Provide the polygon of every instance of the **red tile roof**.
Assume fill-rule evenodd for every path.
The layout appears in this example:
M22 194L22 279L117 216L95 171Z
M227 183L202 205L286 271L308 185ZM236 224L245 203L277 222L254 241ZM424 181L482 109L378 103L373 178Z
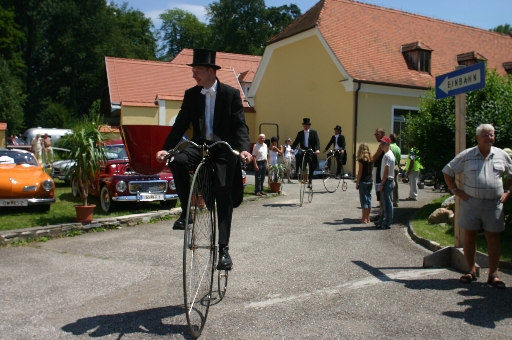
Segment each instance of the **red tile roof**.
M240 54L229 53L221 52L216 52L216 64L222 68L233 68L238 78L242 73L247 72L254 74L257 70L258 67L261 60L261 56L246 55ZM193 55L193 50L184 48L179 52L171 62L171 63L184 65L192 63ZM244 80L247 82L249 80Z
M171 100L183 100L184 91L196 85L195 81L192 77L191 68L187 66L163 62L127 59L110 57L106 57L106 66L108 83L109 87L111 104L116 104L121 103L126 106L146 106L154 107L158 106L156 100L160 99ZM245 108L249 106L245 99L243 92L232 68L224 68L217 71L218 80L224 83L240 90L240 91Z
M356 80L371 83L380 83L401 86L424 88L434 84L435 76L452 71L457 64L457 55L472 52L485 56L490 68L496 68L500 74L505 74L503 63L512 61L512 37L476 28L423 16L348 0L322 0L277 35L268 41L268 45L316 27L350 76ZM401 46L415 42L432 50L431 74L408 69L405 58L400 50Z

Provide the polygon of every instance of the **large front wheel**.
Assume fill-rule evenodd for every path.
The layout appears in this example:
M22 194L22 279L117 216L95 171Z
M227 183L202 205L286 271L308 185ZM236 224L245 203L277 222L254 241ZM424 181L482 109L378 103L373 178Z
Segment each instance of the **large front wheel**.
M309 165L307 161L306 160L306 156L304 155L302 163L302 166L300 170L300 174L299 179L300 177L300 186L301 184L300 191L300 206L301 208L304 202L304 197L306 189L306 188L309 184Z
M184 302L189 330L194 337L199 337L205 324L211 300L214 268L216 217L215 210L213 174L205 163L200 163L193 177L187 210L186 220L189 222L185 228L183 254L183 280Z
M326 160L322 169L323 184L326 190L331 193L335 192L339 186L341 180L341 176L337 174L337 161L335 156L331 154Z

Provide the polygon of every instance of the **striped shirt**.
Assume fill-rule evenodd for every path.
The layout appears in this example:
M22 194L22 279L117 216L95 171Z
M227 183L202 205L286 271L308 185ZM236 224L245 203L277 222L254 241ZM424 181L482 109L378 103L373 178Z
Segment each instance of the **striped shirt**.
M502 176L504 172L507 173L507 177L512 176L512 161L509 155L501 149L492 146L488 157L484 158L477 146L465 150L460 153L443 168L442 172L454 178L456 174L464 173L464 185L463 189L469 196L481 199L498 199L503 193L503 185Z

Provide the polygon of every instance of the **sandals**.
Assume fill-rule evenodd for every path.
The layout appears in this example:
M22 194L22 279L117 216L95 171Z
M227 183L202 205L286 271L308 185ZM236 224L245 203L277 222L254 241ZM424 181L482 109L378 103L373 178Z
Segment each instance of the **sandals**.
M488 277L488 279L487 284L491 285L495 288L500 289L505 289L506 287L505 283L499 279L499 277L495 274Z
M477 279L476 273L472 271L468 271L466 274L460 277L459 282L466 284L468 284L472 282L472 281L476 281Z

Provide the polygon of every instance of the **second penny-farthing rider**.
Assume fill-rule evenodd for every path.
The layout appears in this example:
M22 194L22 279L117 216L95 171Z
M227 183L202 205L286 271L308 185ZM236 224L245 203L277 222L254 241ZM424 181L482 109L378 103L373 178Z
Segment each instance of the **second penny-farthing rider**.
M215 150L216 170L215 194L217 203L218 226L219 260L217 266L217 270L230 270L233 264L228 251L233 209L240 204L243 196L242 174L240 160L246 164L252 162L252 156L249 152L250 148L250 142L239 90L220 82L216 76L216 71L221 67L215 64L216 51L205 49L194 49L193 54L192 70L192 75L198 85L185 91L183 102L172 129L161 151L157 152L156 157L158 161L165 162L168 156L167 151L172 149L178 144L191 124L193 128L193 135L191 140L198 144L205 144L209 145L217 141L227 141L233 149L240 152L240 159L230 151L220 147ZM173 229L185 229L186 223L186 217L190 188L189 171L195 169L203 157L198 149L188 143L180 153L175 154L169 165L175 180L177 192L181 202L182 212L180 217L174 224Z
M339 153L335 153L336 165L336 177L337 179L341 178L343 166L346 162L346 151L345 153L346 144L345 137L341 133L342 129L340 125L336 125L334 129L334 134L325 148L323 152L324 153L328 151L331 145L333 145L333 149ZM330 151L327 155L327 157L331 156L332 154Z

